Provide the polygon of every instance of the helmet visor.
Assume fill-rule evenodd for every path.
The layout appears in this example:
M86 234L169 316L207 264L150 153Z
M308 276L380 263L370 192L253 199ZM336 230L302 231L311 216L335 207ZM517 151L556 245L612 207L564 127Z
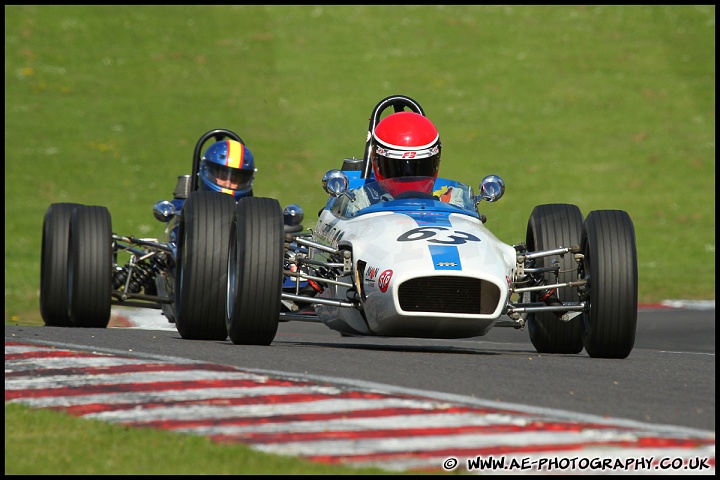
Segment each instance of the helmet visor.
M440 151L428 155L426 152L397 152L384 149L378 146L374 146L371 153L372 160L381 176L385 179L403 177L436 177L438 173L440 162Z
M202 168L202 174L211 182L223 188L234 190L248 190L252 185L254 174L254 170L244 170L226 166L211 162L205 161Z

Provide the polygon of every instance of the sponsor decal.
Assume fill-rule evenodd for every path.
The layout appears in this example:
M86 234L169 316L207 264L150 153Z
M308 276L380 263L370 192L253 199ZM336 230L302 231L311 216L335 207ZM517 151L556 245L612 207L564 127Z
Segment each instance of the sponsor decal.
M366 279L370 280L374 280L377 275L379 271L379 268L369 266L366 271Z
M438 267L454 267L459 266L454 262L439 262L435 265Z
M318 222L318 228L319 238L324 240L329 243L333 246L337 246L337 242L339 242L343 237L345 232L340 230L338 227L339 219L335 219L331 222Z
M378 286L381 292L385 293L387 291L391 279L393 274L393 270L385 270L380 276L378 280Z
M397 150L384 148L380 146L376 146L376 154L391 158L403 159L426 158L437 154L439 150L437 146L430 149L424 149L412 151L404 150Z

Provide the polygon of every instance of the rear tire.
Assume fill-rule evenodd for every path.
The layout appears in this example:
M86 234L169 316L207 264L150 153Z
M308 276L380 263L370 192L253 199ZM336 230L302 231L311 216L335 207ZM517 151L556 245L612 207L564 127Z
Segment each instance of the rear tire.
M577 206L569 204L547 204L535 206L528 223L526 241L529 251L547 250L575 245L580 245L583 221L582 213ZM583 350L582 331L582 322L579 316L566 322L561 320L552 312L528 313L527 322L531 341L539 353L577 354ZM577 281L577 264L572 254L566 254L558 258L560 265L559 282ZM564 302L579 300L577 287L563 287L557 289L557 297ZM550 266L553 257L538 258L536 264L539 268ZM545 273L546 283L556 283L554 274ZM530 297L533 302L539 302L539 292L531 292Z
M68 259L69 249L68 244L71 213L80 204L72 203L56 203L50 205L45 214L43 225L41 256L40 309L42 317L46 326L69 327L70 323L68 308Z
M234 344L255 345L269 345L275 337L279 322L283 281L284 232L283 213L279 203L276 199L256 197L240 199L237 205L233 228L230 237L230 252L228 268L228 294L226 318L229 337Z
M638 278L636 240L633 222L625 211L617 210L598 210L590 212L583 225L582 244L584 257L583 266L583 274L589 283L589 296L590 308L583 313L583 344L591 358L626 358L634 348L637 320Z
M69 231L68 292L68 308L70 325L74 327L97 328L106 328L110 320L113 271L113 254L111 217L107 208L99 206L78 206L72 212Z
M231 195L209 191L197 191L190 194L183 206L179 227L176 266L175 291L175 325L182 338L196 340L225 340L227 336L225 321L228 245L228 241L235 205L234 199Z

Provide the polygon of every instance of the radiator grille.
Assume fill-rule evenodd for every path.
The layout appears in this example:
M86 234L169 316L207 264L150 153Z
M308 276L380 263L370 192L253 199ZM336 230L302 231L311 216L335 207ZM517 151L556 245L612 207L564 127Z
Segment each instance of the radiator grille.
M495 311L500 297L500 290L495 284L475 278L448 276L438 276L436 277L422 277L409 280L401 284L398 291L399 302L402 309L409 312L425 312L463 314L490 314Z

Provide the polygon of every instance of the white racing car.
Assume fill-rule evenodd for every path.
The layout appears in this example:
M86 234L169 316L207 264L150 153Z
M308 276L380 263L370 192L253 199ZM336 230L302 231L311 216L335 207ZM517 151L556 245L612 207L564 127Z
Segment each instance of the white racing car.
M567 204L537 205L530 215L524 241L512 246L501 241L484 225L486 216L478 211L483 202L495 202L504 195L505 185L500 177L490 174L481 181L477 197L468 185L445 178L436 178L431 193L407 192L395 196L378 193L378 182L371 166L371 140L386 111L406 111L425 116L422 106L409 97L398 95L385 98L372 111L364 159L346 159L341 169L327 171L321 182L329 198L310 232L288 232L284 221L293 209L283 211L275 198L247 197L238 201L230 232L226 319L228 334L234 344L268 345L274 340L280 320L316 320L346 336L385 336L447 339L482 336L495 327L527 328L532 343L539 353L578 354L584 349L593 358L626 358L635 344L638 279L635 233L631 217L623 210L594 210L584 218L578 206ZM302 209L296 207L297 224L302 220ZM442 199L452 189L452 203ZM287 288L288 280L297 284L295 289Z

